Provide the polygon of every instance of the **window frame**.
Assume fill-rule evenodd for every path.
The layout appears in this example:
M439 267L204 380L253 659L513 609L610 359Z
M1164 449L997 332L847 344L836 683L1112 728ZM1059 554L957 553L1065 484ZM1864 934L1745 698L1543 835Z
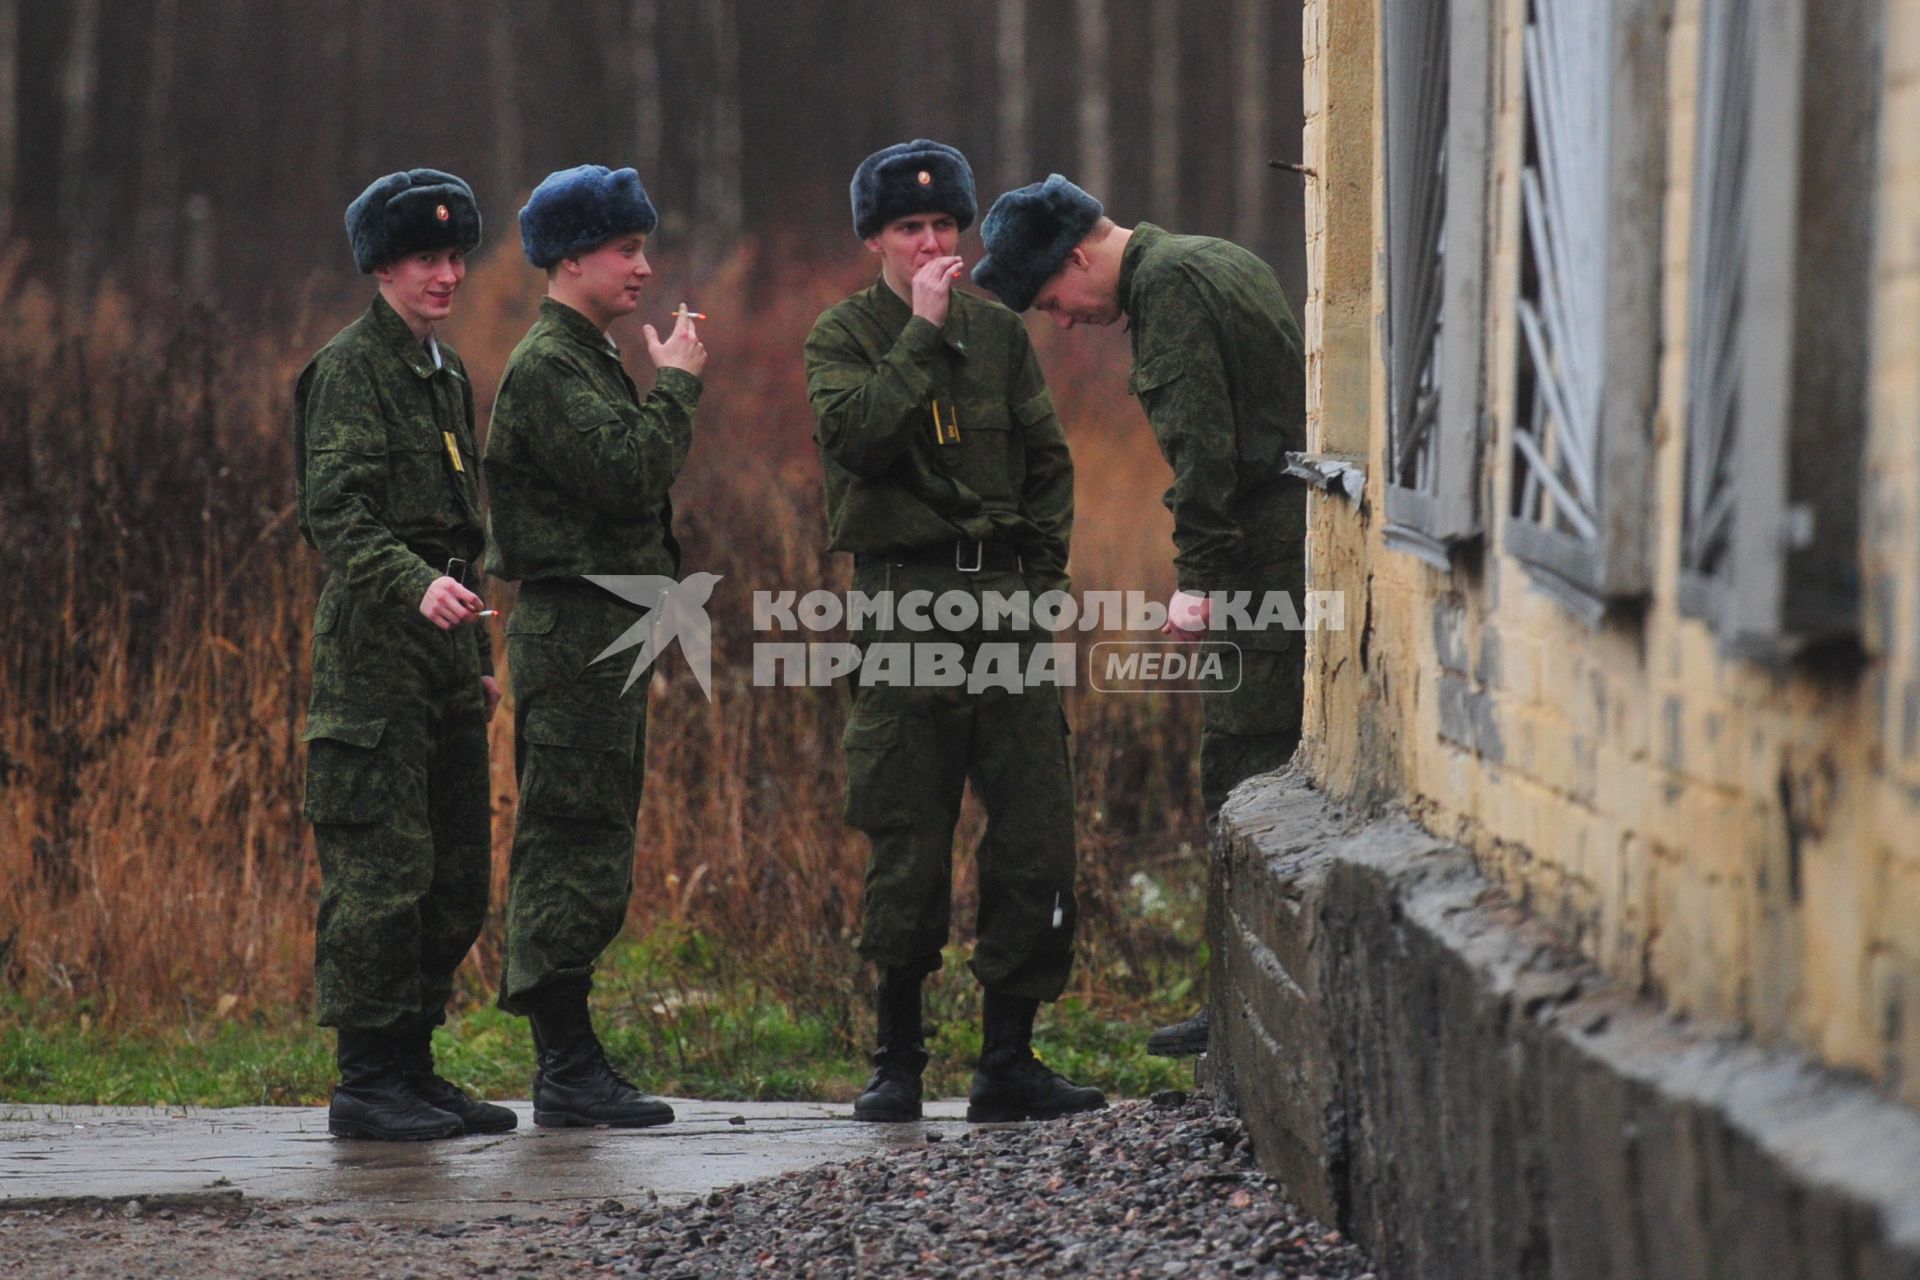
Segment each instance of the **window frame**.
M1871 408L1874 244L1882 86L1880 0L1771 0L1755 14L1748 236L1742 285L1746 298L1738 448L1734 451L1731 547L1721 582L1682 572L1679 607L1713 626L1728 654L1777 665L1816 645L1853 640L1861 627L1860 496ZM1697 442L1688 434L1688 461Z
M1443 570L1450 567L1450 550L1484 532L1481 503L1486 301L1488 250L1486 223L1494 110L1493 46L1496 27L1493 0L1449 0L1445 25L1447 71L1446 120L1440 134L1444 154L1442 231L1437 251L1440 294L1431 366L1437 379L1438 403L1428 442L1429 484L1422 486L1400 484L1401 443L1408 426L1394 375L1398 344L1409 335L1394 333L1396 264L1392 247L1410 238L1394 203L1396 170L1403 185L1414 171L1400 166L1433 162L1425 156L1394 156L1392 117L1383 133L1383 170L1388 219L1387 308L1382 320L1388 383L1388 424L1383 460L1387 546L1414 554ZM1396 6L1417 12L1431 0L1383 0L1381 28L1384 110L1391 114L1397 76L1392 40Z
M1651 587L1648 543L1653 435L1661 329L1661 265L1665 183L1665 0L1525 0L1525 21L1543 5L1605 4L1608 47L1598 65L1605 76L1605 225L1602 231L1604 320L1599 331L1599 406L1593 422L1593 536L1582 538L1538 522L1518 511L1529 466L1520 419L1531 416L1529 337L1515 324L1508 482L1503 496L1503 543L1534 583L1590 624L1598 624L1610 610L1642 602ZM1534 248L1523 199L1519 249L1522 261L1512 296L1518 317ZM1523 66L1522 147L1535 136L1533 84ZM1528 172L1528 155L1523 151L1518 169Z

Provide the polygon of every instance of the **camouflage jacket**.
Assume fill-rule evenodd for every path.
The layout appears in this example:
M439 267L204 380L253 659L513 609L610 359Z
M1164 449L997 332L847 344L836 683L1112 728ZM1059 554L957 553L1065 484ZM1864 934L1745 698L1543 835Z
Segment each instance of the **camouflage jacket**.
M1252 253L1223 239L1173 235L1144 222L1136 227L1122 257L1118 294L1129 320L1134 359L1128 390L1139 398L1175 479L1164 498L1174 517L1175 564L1180 588L1197 593L1246 585L1250 571L1299 559L1304 538L1304 490L1299 482L1284 476L1285 452L1305 450L1305 379L1301 332L1273 270Z
M913 316L909 305L882 280L825 312L816 322L804 346L809 393L825 469L830 547L855 554L900 552L966 537L1005 540L1021 548L1034 590L1065 589L1073 506L1073 469L1064 434L1022 320L999 304L955 290L944 328Z
M300 530L354 595L388 605L416 606L453 557L474 562L485 543L471 386L457 352L435 339L439 363L383 298L376 296L368 311L334 337L301 372L294 393L294 443L297 511ZM473 628L484 671L492 672L492 648L484 627ZM478 574L468 573L467 586L479 590Z
M669 490L688 456L701 381L683 370L661 368L652 391L643 402L610 340L580 312L550 298L542 300L539 317L509 358L494 407L484 464L491 497L488 572L511 579L561 579L590 574L679 576L680 548L673 535Z

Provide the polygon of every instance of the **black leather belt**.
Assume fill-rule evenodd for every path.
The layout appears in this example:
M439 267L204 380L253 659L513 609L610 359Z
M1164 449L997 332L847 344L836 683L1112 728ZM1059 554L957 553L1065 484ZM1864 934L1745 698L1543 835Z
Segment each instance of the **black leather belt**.
M995 540L983 541L963 538L950 542L886 553L860 553L855 556L856 567L865 567L872 564L921 565L950 568L965 572L1024 570L1023 558L1012 544Z

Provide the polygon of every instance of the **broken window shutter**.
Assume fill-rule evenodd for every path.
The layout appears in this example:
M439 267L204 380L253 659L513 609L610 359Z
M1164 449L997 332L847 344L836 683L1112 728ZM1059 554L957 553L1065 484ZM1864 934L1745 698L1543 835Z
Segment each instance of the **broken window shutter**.
M1478 534L1479 432L1484 294L1484 197L1491 109L1489 0L1387 0L1383 14L1386 131L1385 177L1388 229L1387 293L1389 420L1386 467L1387 543L1446 568L1449 545Z
M1736 458L1741 415L1740 384L1745 361L1742 322L1750 202L1748 176L1754 71L1753 23L1750 0L1704 0L1700 23L1688 292L1686 420L1679 596L1682 612L1718 619L1731 581Z
M1526 150L1521 180L1521 268L1516 306L1518 347L1506 542L1540 585L1592 622L1610 606L1645 594L1645 532L1658 316L1663 38L1653 0L1529 0L1523 40Z
M1874 198L1879 188L1877 130L1882 93L1879 37L1883 17L1877 0L1779 0L1751 8L1753 63L1747 184L1747 244L1741 268L1743 365L1738 378L1738 447L1729 453L1730 540L1723 592L1712 615L1727 650L1771 661L1788 657L1811 644L1850 639L1858 632L1860 595L1859 530L1861 459L1867 430L1874 264Z

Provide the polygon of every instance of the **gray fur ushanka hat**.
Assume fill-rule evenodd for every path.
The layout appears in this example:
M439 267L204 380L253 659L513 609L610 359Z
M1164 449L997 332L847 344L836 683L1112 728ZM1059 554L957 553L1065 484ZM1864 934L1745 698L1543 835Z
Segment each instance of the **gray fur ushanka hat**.
M473 193L467 183L452 174L428 168L416 168L386 175L374 181L348 205L344 221L358 269L365 274L408 254L452 247L470 254L481 242L482 224Z
M995 201L982 224L981 236L988 253L971 270L973 282L999 296L1009 308L1021 312L1032 306L1034 298L1103 215L1102 203L1057 172L1044 181L1006 192Z
M973 223L977 210L974 177L967 160L959 150L926 138L887 147L870 155L858 167L849 186L855 231L862 240L873 236L893 220L919 213L940 212L951 214L963 231Z

